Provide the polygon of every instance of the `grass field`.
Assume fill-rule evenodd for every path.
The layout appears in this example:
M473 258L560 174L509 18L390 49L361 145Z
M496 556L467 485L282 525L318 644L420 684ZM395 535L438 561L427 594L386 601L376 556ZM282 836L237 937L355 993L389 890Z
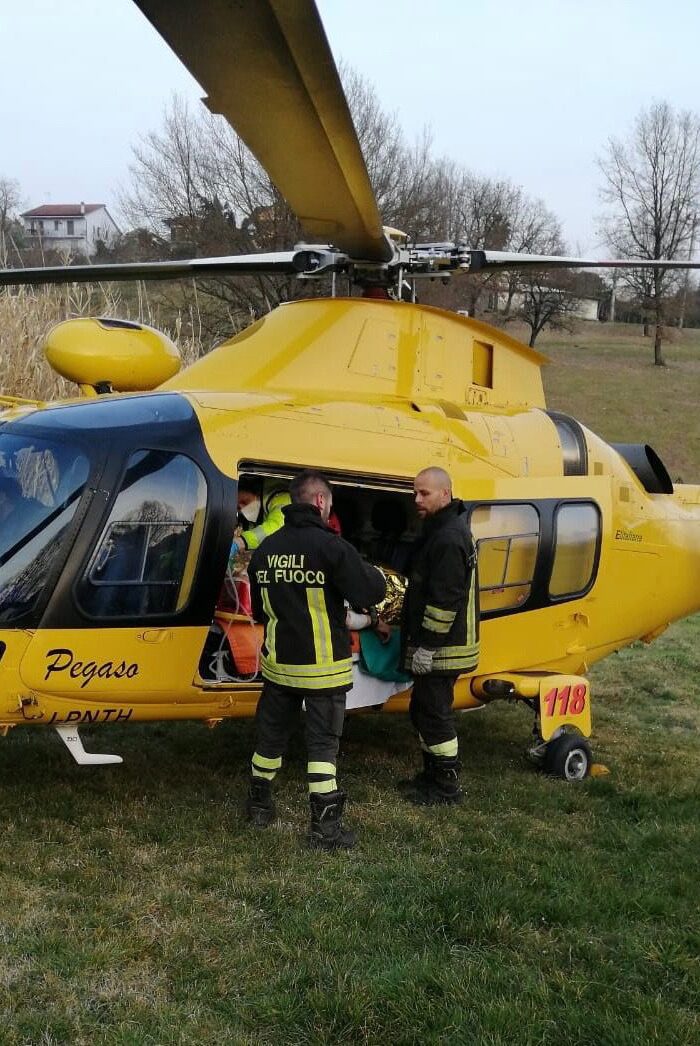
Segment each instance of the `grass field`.
M279 824L260 834L245 827L238 810L253 736L250 722L230 722L211 733L196 723L85 730L87 749L119 751L123 767L78 768L50 732L16 729L0 746L4 843L0 856L1 925L0 970L0 1044L18 1044L424 1044L626 1046L700 1043L700 616L673 626L652 646L635 646L593 667L594 754L612 773L575 786L541 776L523 759L532 723L526 709L502 704L458 717L467 801L459 810L417 810L400 800L394 784L416 766L414 743L405 717L366 715L349 719L340 763L341 781L353 799L348 818L361 834L357 850L343 855L311 855L303 845L306 817L303 750L297 742L278 782ZM654 370L645 340L589 326L573 337L543 339L539 347L562 365L546 373L550 405L574 414L607 439L651 440L676 474L700 481L697 409L700 341L693 331L668 349L669 369Z
M303 752L296 746L278 784L280 824L262 833L245 828L238 810L252 734L250 723L228 723L212 733L197 724L107 729L90 737L93 748L113 747L126 757L123 768L78 769L49 732L15 731L3 746L0 767L4 828L0 883L3 896L0 1041L4 1043L371 1043L584 1044L697 1043L700 988L697 866L700 853L699 734L700 619L674 625L653 647L628 650L593 670L596 754L612 773L577 786L539 776L522 757L531 722L520 707L497 706L458 718L468 802L457 810L417 810L398 799L394 783L414 766L413 738L403 717L360 716L349 721L342 757L342 780L354 799L350 817L362 835L358 848L348 855L312 855L302 846L306 820Z
M700 330L671 331L663 352L669 366L662 368L653 366L653 339L643 337L639 326L585 323L572 335L544 333L535 347L552 359L552 365L544 368L545 389L549 408L569 413L610 442L650 443L665 463L674 481L700 482Z

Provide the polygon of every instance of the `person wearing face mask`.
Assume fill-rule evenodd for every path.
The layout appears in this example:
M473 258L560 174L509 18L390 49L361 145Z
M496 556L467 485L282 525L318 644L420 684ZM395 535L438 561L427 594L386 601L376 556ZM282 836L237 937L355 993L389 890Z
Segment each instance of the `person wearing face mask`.
M243 523L243 531L232 543L229 559L232 562L241 551L254 550L268 537L282 526L284 522L282 511L285 506L290 504L290 494L276 483L266 489L262 480L248 476L241 476L238 483L238 511Z
M268 826L275 816L271 787L289 739L304 705L306 714L307 774L311 813L310 845L317 849L332 850L354 846L355 836L340 823L347 795L337 789L336 762L343 725L347 692L352 686L352 662L345 601L351 605L371 607L384 598L387 584L380 570L364 562L355 548L327 526L333 502L329 484L320 473L308 470L296 477L290 485L291 503L283 509L284 524L253 553L249 566L254 619L266 625L261 664L264 683L256 714L256 743L246 804L246 817L257 828Z

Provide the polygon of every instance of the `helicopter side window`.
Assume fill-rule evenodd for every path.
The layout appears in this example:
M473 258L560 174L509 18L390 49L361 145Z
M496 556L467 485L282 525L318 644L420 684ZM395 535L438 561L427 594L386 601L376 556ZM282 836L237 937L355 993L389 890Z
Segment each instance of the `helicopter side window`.
M206 508L206 480L197 465L185 456L159 451L141 450L131 456L122 483L105 528L78 589L78 598L83 609L92 616L109 618L156 615L178 612L186 605L193 580Z
M471 527L477 545L481 611L485 612L516 608L524 604L531 592L540 536L540 521L535 506L524 504L492 504L475 506L471 514Z
M557 507L554 520L555 552L549 587L550 597L558 599L583 593L590 586L596 566L600 534L600 517L597 509L592 503L567 503Z

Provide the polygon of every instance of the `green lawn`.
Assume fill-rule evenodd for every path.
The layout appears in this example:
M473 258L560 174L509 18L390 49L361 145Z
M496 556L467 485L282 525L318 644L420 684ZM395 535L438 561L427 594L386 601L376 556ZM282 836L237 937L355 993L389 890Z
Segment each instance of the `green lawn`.
M280 823L258 834L244 825L238 809L253 732L249 722L230 722L212 733L196 723L86 730L91 748L114 748L126 757L122 768L78 768L50 732L16 729L2 747L1 769L5 838L0 864L3 904L1 1043L335 1043L622 1044L698 1042L699 961L700 753L700 617L675 625L655 645L627 650L593 670L595 754L612 772L577 786L540 776L523 758L531 721L523 707L500 705L459 717L468 803L456 810L416 810L399 799L394 785L416 762L406 717L359 716L348 723L340 769L361 843L351 854L319 855L305 850L304 752L296 746L278 784Z
M544 383L549 408L569 413L610 442L638 442L651 444L664 461L673 479L700 483L700 330L672 331L664 352L668 365L662 368L653 366L653 339L643 337L639 326L585 323L573 334L547 333L538 340L536 348L552 359L552 365L544 368Z

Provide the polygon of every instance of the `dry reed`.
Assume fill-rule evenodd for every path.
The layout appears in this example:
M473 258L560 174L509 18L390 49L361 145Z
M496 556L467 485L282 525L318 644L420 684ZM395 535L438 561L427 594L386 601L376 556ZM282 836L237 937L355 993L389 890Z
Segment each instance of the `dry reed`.
M29 399L50 400L78 395L77 388L54 373L44 358L43 345L51 328L66 319L92 315L136 320L155 327L159 326L158 309L151 304L145 285L139 284L134 307L130 307L120 294L102 285L97 288L69 285L40 288L22 287L0 292L0 395L15 396ZM195 334L185 335L185 331L195 332L200 329L199 317L195 314L176 318L174 328L166 331L177 344L185 365L202 355L202 344Z

